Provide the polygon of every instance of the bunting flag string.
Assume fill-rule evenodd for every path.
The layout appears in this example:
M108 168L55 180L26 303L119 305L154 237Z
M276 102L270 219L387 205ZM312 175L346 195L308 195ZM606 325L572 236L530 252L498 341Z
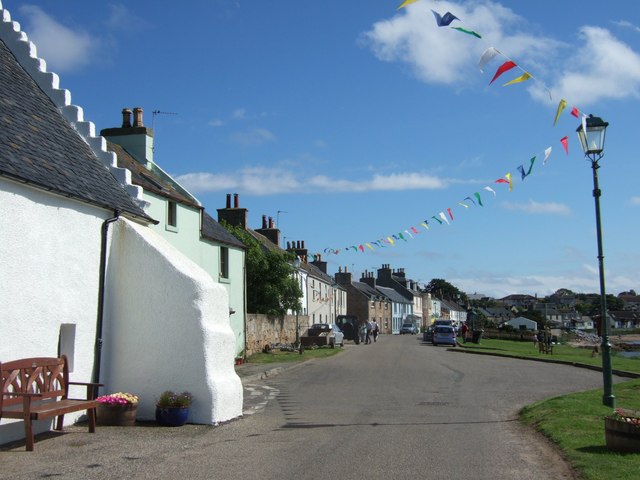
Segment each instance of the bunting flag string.
M478 67L484 74L484 69L495 57L502 56L506 59L497 69L489 84L493 84L500 76L513 69L517 68L522 71L521 75L503 84L505 86L521 83L531 79L537 80L531 73L525 70L495 47L491 46L485 49L478 62ZM420 233L415 227L411 226L402 232L385 237L373 242L365 242L357 246L353 245L345 248L345 252L352 248L355 252L365 252L365 247L375 253L374 245L385 249L387 245L396 246L396 241L408 242L405 233L410 239L415 240L414 234ZM476 37L481 39L482 35L470 29L450 26L455 21L464 22L451 12L447 11L443 15L431 9L438 27L448 27ZM450 220L454 221L454 210L450 207L432 216L440 226L444 223L451 225ZM472 196L468 196L457 204L466 209L470 208L466 202L468 201L477 207L484 207L480 192L474 192ZM523 182L532 172L537 156L533 156L526 171L523 163L517 167ZM514 185L512 174L508 172L503 177L492 182L498 184L507 184L509 193L513 191ZM554 128L568 105L567 99L561 99L556 110L553 124ZM586 115L582 113L578 107L572 106L570 112L572 116L581 119L582 125L586 130ZM544 149L543 166L548 162L552 152L552 146ZM399 10L419 1L417 0L405 0L397 8ZM560 141L567 155L569 138L565 136ZM498 193L488 185L482 189L492 193L495 199ZM328 248L323 251L330 254L339 254L341 250ZM419 223L429 232L430 228L428 219ZM540 82L547 91L551 100L551 92L544 83Z

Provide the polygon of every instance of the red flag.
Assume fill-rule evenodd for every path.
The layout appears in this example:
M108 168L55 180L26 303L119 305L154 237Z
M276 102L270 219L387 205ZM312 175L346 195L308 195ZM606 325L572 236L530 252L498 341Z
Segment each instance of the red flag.
M580 112L578 108L574 106L571 112L571 116L572 115L577 118L580 118Z
M568 155L568 136L565 136L560 140L564 148L567 155Z
M360 251L364 252L364 247L362 244L360 245L359 246Z
M494 82L499 76L511 69L517 66L513 61L508 61L504 63L497 69L497 70L492 80L491 80L490 84Z
M498 179L493 183L507 183L508 185L509 181L506 179L504 178L500 178Z
M411 229L415 234L419 234L420 233L415 227L411 227Z
M454 220L451 210L451 208L447 208L447 211L452 221L453 220Z

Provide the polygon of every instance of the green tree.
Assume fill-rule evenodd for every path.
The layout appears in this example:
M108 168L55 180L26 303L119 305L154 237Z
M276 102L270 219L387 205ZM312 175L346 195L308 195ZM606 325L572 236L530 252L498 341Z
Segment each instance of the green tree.
M223 226L247 246L246 259L246 278L247 312L271 315L285 315L288 310L294 311L299 308L300 299L303 295L300 287L293 275L293 268L292 263L295 258L295 254L276 249L268 249L244 229L240 227L232 226L223 222Z
M445 280L441 279L432 279L426 286L426 291L440 298L466 305L468 302L467 295Z

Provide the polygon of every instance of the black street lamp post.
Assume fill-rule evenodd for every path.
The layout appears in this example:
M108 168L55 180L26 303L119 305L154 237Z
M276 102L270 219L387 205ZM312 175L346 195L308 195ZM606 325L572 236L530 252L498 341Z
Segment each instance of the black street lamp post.
M615 409L615 399L612 388L611 344L609 338L610 327L607 312L605 286L604 261L602 238L600 203L601 190L599 189L598 178L599 161L604 154L605 135L608 122L604 122L601 118L590 115L577 129L578 134L584 154L590 161L592 166L594 187L593 194L595 201L597 238L601 308L601 346L604 390L603 397L603 404Z

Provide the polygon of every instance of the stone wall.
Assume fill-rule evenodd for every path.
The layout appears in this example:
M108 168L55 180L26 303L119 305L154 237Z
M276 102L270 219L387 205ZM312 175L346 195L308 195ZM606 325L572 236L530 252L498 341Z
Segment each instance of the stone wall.
M262 351L265 345L276 343L294 343L296 338L296 315L287 315L282 317L270 316L259 314L247 314L246 327L246 351L244 355L249 356ZM300 336L307 334L304 326L308 325L308 316L299 314L298 321L300 328Z

